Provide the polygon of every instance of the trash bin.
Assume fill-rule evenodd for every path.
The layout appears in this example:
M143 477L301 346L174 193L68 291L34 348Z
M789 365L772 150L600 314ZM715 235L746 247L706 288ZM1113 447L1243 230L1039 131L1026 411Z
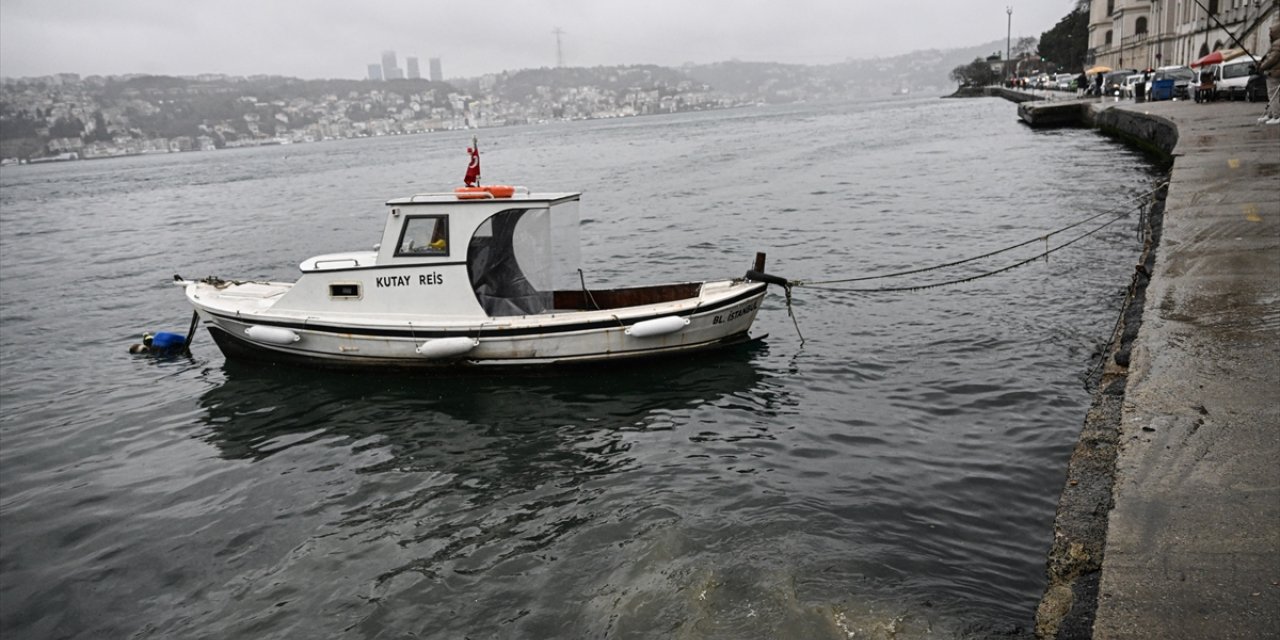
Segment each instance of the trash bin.
M1175 80L1172 78L1167 79L1162 79L1153 81L1150 93L1150 101L1172 100L1173 96Z

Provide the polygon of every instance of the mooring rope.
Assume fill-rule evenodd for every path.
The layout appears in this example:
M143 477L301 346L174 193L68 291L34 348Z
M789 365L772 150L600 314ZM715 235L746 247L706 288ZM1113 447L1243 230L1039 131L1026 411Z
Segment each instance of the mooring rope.
M1121 209L1112 209L1092 215L1043 235L981 255L928 267L877 275L828 280L792 280L781 278L774 278L774 283L784 286L786 308L803 346L804 341L793 306L792 288L801 287L846 293L890 293L919 291L961 284L1001 274L1038 260L1095 234L1120 220L1136 209L1140 211L1139 234L1145 244L1150 240L1142 236L1148 235L1148 207L1152 197L1169 186L1169 181L1158 184L1148 191L1128 199L1129 202L1138 202ZM900 287L863 288L839 287L831 285L917 274L953 267L993 256L1026 246L1042 240L1046 246L1045 251L1031 257L1001 268L962 278L926 284ZM1107 215L1113 215L1113 218L1057 246L1049 247L1049 238ZM748 272L748 277L773 277ZM1119 326L1119 318L1112 334L1112 341ZM1134 286L1131 282L1129 297L1133 296Z
M1137 292L1140 276L1147 275L1140 263L1132 274L1131 281L1108 339L1101 349L1098 362L1093 366L1085 377L1085 385L1087 389L1091 386L1093 377L1102 370L1108 360L1112 346L1116 344L1126 313Z
M786 307L789 315L793 322L794 327L800 340L800 347L804 346L805 340L798 324L798 321L793 309L792 300L792 293L793 285L790 283L784 285Z
M1122 209L1111 209L1087 217L1073 223L1019 243L1005 247L983 254L951 262L921 268L876 275L827 280L789 280L792 286L830 289L834 290L866 292L881 291L916 290L919 288L853 289L831 289L828 285L905 276L948 268L991 257L1041 241L1045 242L1047 250L1035 258L1045 257L1057 249L1047 249L1049 238L1107 215L1115 215L1117 220L1135 210L1144 211L1146 199L1168 185L1167 181L1142 194L1129 198L1128 202L1137 201L1137 205L1130 205ZM941 283L924 288L966 282L977 277L946 283ZM1023 262L1005 269L981 276L994 275L1027 263Z
M1070 240L1031 257L1010 265L994 270L962 278L928 284L898 287L864 288L837 287L815 282L795 281L788 282L793 287L806 287L816 289L849 293L882 293L918 291L965 283L1000 274L1036 261L1094 234L1122 219L1122 216L1118 216ZM1042 240L1038 237L1035 241Z
M1151 226L1151 217L1154 213L1155 201L1150 201L1143 207L1138 230L1138 237L1143 243L1143 250L1141 260L1136 266L1129 286L1123 301L1119 308L1116 320L1106 342L1100 350L1099 359L1086 376L1084 381L1086 389L1091 389L1093 377L1103 370L1109 359L1110 352L1120 338L1121 327L1126 321L1126 316L1138 293L1140 278L1150 279L1151 275L1144 265L1154 245L1154 231ZM1099 384L1103 376L1099 375Z

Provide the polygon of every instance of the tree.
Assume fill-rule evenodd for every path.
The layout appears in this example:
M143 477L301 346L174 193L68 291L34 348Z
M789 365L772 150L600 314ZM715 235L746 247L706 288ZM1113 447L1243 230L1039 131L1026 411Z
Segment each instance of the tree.
M72 116L70 118L64 117L59 117L55 122L50 129L50 137L55 138L61 138L80 137L84 131L84 124L78 117Z
M1041 59L1054 63L1060 68L1074 71L1083 69L1088 43L1089 10L1087 1L1077 2L1077 6L1052 28L1041 35L1038 50L1038 54Z
M93 116L94 124L94 128L88 141L99 141L108 142L112 140L112 136L108 129L105 118L101 110L96 110Z
M0 141L7 140L29 138L34 138L38 136L38 131L44 124L43 120L38 117L32 117L28 111L15 111L11 105L0 103Z
M1034 37L1019 37L1013 44L1011 52L1011 59L1017 59L1021 57L1025 54L1031 54L1037 49L1037 39Z
M951 79L964 86L982 86L993 84L998 80L997 75L991 68L990 64L980 58L976 58L972 63L959 66L952 70L950 74Z

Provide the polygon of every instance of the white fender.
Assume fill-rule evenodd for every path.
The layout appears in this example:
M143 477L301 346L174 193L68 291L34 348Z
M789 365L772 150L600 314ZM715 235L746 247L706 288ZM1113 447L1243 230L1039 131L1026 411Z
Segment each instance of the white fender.
M462 337L454 337L429 340L416 347L415 351L424 357L433 359L458 357L467 353L480 344L477 339Z
M665 335L679 331L690 323L688 318L677 316L668 316L639 322L626 329L625 334L639 338L645 338Z
M298 342L301 338L298 334L287 328L253 325L246 328L244 332L251 338L257 341L280 345L286 345Z

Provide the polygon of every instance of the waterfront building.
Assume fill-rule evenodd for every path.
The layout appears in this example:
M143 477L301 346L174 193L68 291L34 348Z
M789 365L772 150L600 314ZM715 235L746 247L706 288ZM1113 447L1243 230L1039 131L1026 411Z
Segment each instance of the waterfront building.
M1280 0L1092 0L1090 8L1089 40L1085 66L1104 65L1117 69L1126 68L1139 69L1171 65L1185 65L1213 51L1243 46L1259 58L1269 46L1268 31L1271 24L1280 19Z
M419 62L417 57L406 57L407 77L409 79L420 79L421 77L419 66Z
M375 81L379 81L383 80L382 68L380 64L368 64L368 80Z
M443 78L440 58L436 57L429 58L429 64L430 80L434 82L442 82Z

